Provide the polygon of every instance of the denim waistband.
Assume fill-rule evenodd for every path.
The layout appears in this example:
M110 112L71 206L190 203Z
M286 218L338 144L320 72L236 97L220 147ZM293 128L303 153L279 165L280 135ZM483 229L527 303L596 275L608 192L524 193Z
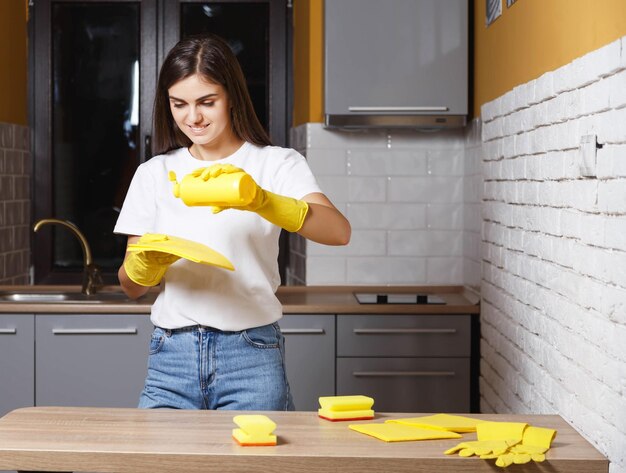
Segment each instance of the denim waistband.
M169 337L172 333L189 332L195 331L202 332L221 332L221 330L213 327L201 325L193 325L187 326L172 329L168 329L160 327Z

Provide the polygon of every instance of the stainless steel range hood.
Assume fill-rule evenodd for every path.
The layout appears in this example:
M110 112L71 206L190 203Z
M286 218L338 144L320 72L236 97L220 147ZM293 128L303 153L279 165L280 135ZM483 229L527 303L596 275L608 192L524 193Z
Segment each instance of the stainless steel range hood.
M431 129L438 129L458 127L462 127L466 125L467 121L466 115L444 115L435 113L431 114L395 114L390 113L388 108L384 113L381 106L378 110L371 110L370 113L364 112L352 114L325 114L325 126L328 128L351 129L385 128L418 129L426 128ZM423 109L426 107L419 107Z
M391 0L383 2L379 0L325 0L324 109L326 127L349 129L372 128L412 128L439 129L465 126L468 113L468 0Z

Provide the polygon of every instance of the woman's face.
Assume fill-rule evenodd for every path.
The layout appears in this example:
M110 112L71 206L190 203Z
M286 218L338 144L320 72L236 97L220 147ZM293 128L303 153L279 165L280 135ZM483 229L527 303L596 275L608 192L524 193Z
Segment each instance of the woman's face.
M230 109L230 101L224 88L220 85L208 81L198 74L194 74L172 85L168 90L170 108L174 121L183 133L195 144L200 146L218 144L222 141L230 139L233 134L231 126Z

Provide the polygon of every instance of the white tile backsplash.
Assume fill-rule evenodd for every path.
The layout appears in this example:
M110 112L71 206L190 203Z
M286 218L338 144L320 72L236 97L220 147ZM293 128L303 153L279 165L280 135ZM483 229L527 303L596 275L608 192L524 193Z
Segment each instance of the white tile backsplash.
M337 206L339 204L349 202L349 181L348 177L320 176L316 176L317 182L326 196Z
M463 284L463 257L445 257L431 257L427 258L427 278L429 283L438 284Z
M465 130L451 130L428 133L408 130L398 131L375 130L350 132L325 129L321 124L309 123L292 130L292 146L305 154L322 190L350 221L353 229L350 244L344 247L325 246L306 240L305 261L305 274L294 274L294 280L305 280L305 284L458 284L463 280L465 253L477 245L464 245L464 234L469 231L473 237L480 229L479 222L469 223L468 218L480 219L478 207L466 208L466 198L473 205L478 202L482 189L479 151L471 147L480 140L480 126L468 128L474 138L468 139ZM293 248L294 256L301 264L302 250ZM471 162L467 163L466 148L473 152ZM479 261L473 255L469 262Z
M348 174L348 169L346 151L341 149L309 149L306 154L308 164L315 176L342 176Z
M311 241L307 241L307 255L317 256L321 255L328 256L382 256L386 254L387 250L387 232L384 230L353 230L350 244L346 246L332 246L319 244Z
M353 177L348 180L348 202L382 202L386 201L387 178L383 177Z
M424 150L392 150L388 149L382 150L366 150L356 149L347 151L348 169L348 174L354 176L404 176L408 175L419 176L427 175L427 152Z
M454 176L449 177L437 176L431 177L388 177L388 201L393 202L445 203L463 203L463 178Z
M427 282L426 275L426 258L394 257L357 257L347 259L347 277L351 284L378 285L403 285L422 284Z
M464 176L464 165L465 153L463 149L445 149L443 150L434 150L428 151L428 157L427 174L434 176Z
M347 206L347 212L346 216L350 222L353 230L366 228L373 229L423 229L427 228L427 204L381 203L349 203Z
M461 256L463 247L462 242L462 231L389 231L388 238L388 254L394 256L400 256L404 255L409 256Z
M346 279L346 259L326 256L311 256L306 259L305 278L307 285L345 284Z
M428 229L438 230L442 229L447 230L463 230L464 214L464 205L460 203L450 204L434 204L426 204L426 221Z

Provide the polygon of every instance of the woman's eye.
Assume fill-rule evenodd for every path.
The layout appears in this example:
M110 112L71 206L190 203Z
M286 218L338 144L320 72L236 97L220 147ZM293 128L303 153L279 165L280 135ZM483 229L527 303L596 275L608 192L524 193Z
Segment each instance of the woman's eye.
M184 104L180 103L175 103L174 102L173 107L178 109L180 108L183 108L184 106Z
M211 107L213 106L215 102L205 102L201 104L205 106Z

